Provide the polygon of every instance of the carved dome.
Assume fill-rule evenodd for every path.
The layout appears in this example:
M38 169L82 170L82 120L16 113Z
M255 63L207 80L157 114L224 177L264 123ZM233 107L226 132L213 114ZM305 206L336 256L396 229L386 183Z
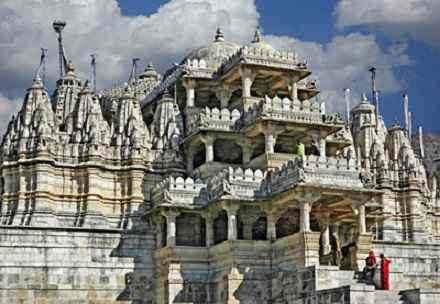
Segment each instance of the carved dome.
M224 33L219 29L218 29L213 43L208 46L202 47L191 52L183 61L186 62L192 60L205 60L208 68L216 69L229 57L234 54L239 50L240 46L234 43L225 41L224 37Z

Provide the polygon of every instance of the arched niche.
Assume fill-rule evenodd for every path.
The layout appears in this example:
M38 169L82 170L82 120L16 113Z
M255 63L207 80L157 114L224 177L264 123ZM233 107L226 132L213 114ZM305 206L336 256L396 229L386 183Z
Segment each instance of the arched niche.
M267 217L265 216L260 216L254 224L253 223L252 230L252 239L255 240L267 240Z
M199 214L191 213L181 213L176 219L176 246L187 246L200 247L205 246L205 238L206 234L205 229L205 221Z
M195 152L193 156L193 168L196 168L206 163L206 149L204 144L200 144L195 148Z
M243 152L241 146L230 140L221 139L217 139L214 144L214 161L219 162L231 164L242 164L243 160Z
M299 215L299 211L300 210L292 208L288 208L278 220L276 223L276 234L277 238L281 238L290 235L292 235L300 231Z

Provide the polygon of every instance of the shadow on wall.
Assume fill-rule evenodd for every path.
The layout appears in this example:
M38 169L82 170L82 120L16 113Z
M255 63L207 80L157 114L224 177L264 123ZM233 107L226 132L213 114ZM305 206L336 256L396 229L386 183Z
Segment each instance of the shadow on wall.
M117 301L128 302L135 304L154 304L154 270L153 263L154 241L154 236L152 228L145 219L144 214L148 207L147 204L143 204L135 211L131 214L131 227L122 234L118 245L111 253L111 257L116 257L125 259L129 258L133 260L133 271L129 272L125 274L125 288L116 298Z

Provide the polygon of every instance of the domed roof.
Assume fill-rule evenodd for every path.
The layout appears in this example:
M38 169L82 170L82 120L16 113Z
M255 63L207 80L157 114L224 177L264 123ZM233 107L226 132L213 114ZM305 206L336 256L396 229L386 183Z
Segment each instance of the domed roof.
M276 51L275 48L270 45L262 39L261 33L259 29L257 29L255 33L254 38L251 44L247 45L250 47L252 47L270 51L274 52Z
M224 34L221 29L218 29L213 43L208 46L202 47L191 52L184 60L184 62L191 60L205 60L208 68L216 69L229 57L234 54L239 50L240 46L234 43L225 41Z

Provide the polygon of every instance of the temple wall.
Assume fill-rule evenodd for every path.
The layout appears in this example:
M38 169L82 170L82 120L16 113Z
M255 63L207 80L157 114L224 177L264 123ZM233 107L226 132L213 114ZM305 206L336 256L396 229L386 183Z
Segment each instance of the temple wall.
M440 287L440 262L438 258L440 255L440 244L422 244L397 242L375 241L374 248L376 255L383 253L386 257L392 261L390 274L391 285L392 289L427 288L436 288Z
M152 236L147 233L137 234L99 231L44 229L10 229L2 228L0 234L0 304L22 303L128 303L132 300L138 300L138 303L151 303L154 280L154 268L151 254L154 243Z

